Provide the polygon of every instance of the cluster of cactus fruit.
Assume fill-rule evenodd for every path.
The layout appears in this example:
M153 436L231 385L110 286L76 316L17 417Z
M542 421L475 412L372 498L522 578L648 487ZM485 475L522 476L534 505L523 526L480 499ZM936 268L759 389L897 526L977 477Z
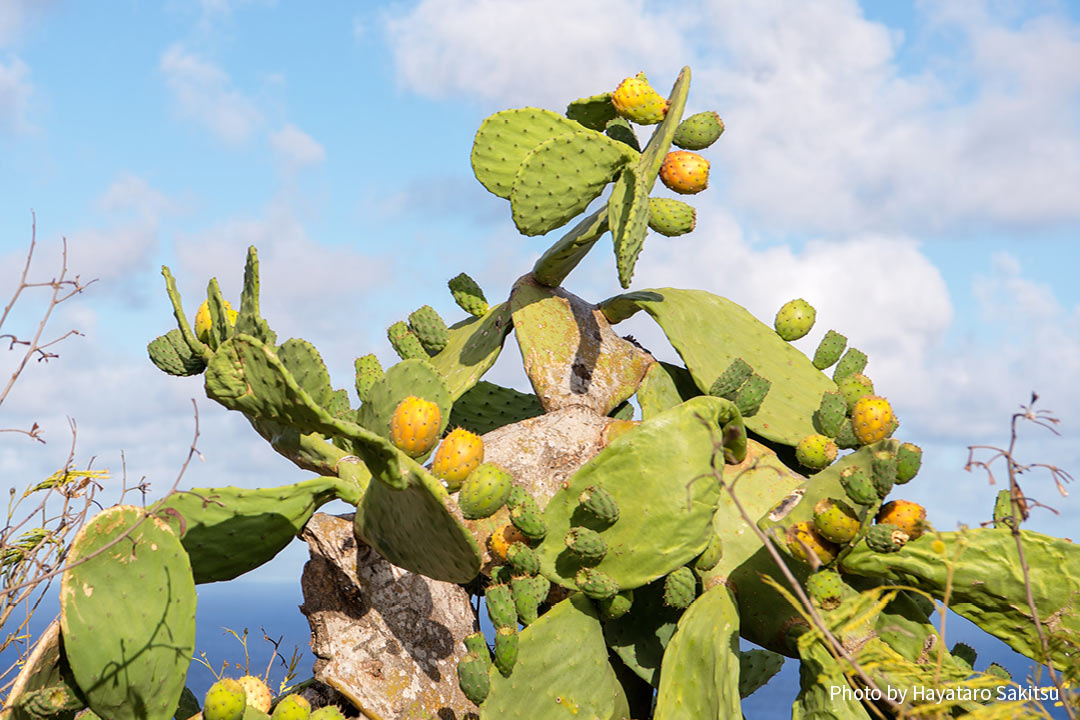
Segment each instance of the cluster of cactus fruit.
M184 680L193 650L195 584L230 580L269 560L293 540L320 506L336 498L355 506L354 536L399 568L482 594L491 630L454 638L460 706L413 706L408 717L560 718L567 714L606 720L740 717L740 700L766 684L788 657L803 663L795 716L870 718L870 708L826 689L831 682L859 687L865 678L839 656L784 589L783 575L761 540L773 545L826 623L879 685L971 687L999 671L974 672L975 652L961 645L946 653L930 619L936 600L950 592L956 610L1029 657L1039 654L1015 560L1007 504L995 511L995 528L934 532L921 505L888 496L920 470L921 450L892 438L900 423L865 373L868 357L830 329L809 358L790 343L811 333L817 314L805 299L784 304L771 328L734 302L703 291L662 288L634 291L590 305L559 286L602 236L612 236L618 279L627 288L649 231L672 237L694 230L695 210L681 200L650 196L656 180L684 196L706 189L710 164L696 152L716 142L724 126L711 110L684 118L690 74L685 68L665 98L639 73L610 92L573 101L564 114L535 108L505 110L486 119L476 135L471 161L479 182L510 204L512 219L524 236L542 235L568 223L611 186L607 201L552 244L501 304L490 306L478 284L463 273L449 281L450 294L468 317L449 325L427 304L387 329L387 338L400 360L385 370L373 352L355 360L356 408L345 390L334 388L318 351L304 340L279 341L260 312L256 249L248 252L239 312L230 308L213 279L191 330L171 272L162 269L178 326L148 345L152 363L172 376L204 375L207 396L245 417L276 451L317 477L288 486L248 490L226 487L174 493L147 509L113 507L87 525L71 549L75 560L129 531L131 540L66 572L61 598L61 643L32 662L13 705L19 718L61 717L84 706L107 718L189 718ZM1076 545L1023 530L1027 559L1041 614L1076 632L1079 614L1069 609L1079 590L1057 576L1062 563L1080 563ZM221 680L204 698L205 719L267 717L270 697L256 701L239 681ZM662 363L610 329L642 309L659 324L683 364ZM513 331L534 393L524 393L482 380ZM304 701L284 696L274 705L273 718L308 718ZM69 693L69 704L47 713L44 697L58 689ZM100 619L111 611L135 618L121 629ZM1061 668L1070 660L1062 650L1043 660ZM657 126L643 147L634 128ZM739 636L761 648L739 651ZM139 582L138 606L125 590ZM310 718L341 717L320 708Z

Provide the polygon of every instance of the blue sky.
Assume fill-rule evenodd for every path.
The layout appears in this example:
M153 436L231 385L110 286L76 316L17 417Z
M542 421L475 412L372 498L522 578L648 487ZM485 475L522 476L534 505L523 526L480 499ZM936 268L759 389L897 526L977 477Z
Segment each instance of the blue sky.
M573 98L605 91L641 69L665 92L683 64L695 74L687 112L716 109L728 128L707 154L713 165L711 190L695 197L699 229L682 239L649 238L632 287L702 287L742 303L768 322L784 301L801 295L818 308L818 327L798 345L808 352L831 326L871 356L868 372L902 417L902 436L927 448L926 471L904 493L929 505L931 520L945 530L988 519L995 489L963 469L967 445L1006 443L1008 415L1036 389L1062 420L1062 439L1032 427L1022 436L1021 458L1058 464L1080 474L1080 292L1075 277L1080 251L1080 5L1049 2L713 2L425 0L395 3L300 3L231 0L89 3L4 0L0 10L0 290L12 287L30 238L30 211L38 213L37 277L51 276L66 236L73 270L100 281L54 316L53 330L80 329L48 366L32 365L3 406L0 427L43 425L48 445L0 434L0 477L20 486L61 466L69 448L66 416L79 421L77 461L119 470L122 450L131 474L168 488L191 440L190 397L200 398L203 461L192 466L184 485L276 485L304 478L257 439L244 422L204 399L199 379L168 378L148 364L144 345L171 325L159 267L169 263L192 312L212 275L236 301L246 246L256 244L263 260L264 313L282 337L301 336L319 346L338 385L349 387L351 359L370 351L391 362L384 328L423 303L458 318L444 281L467 270L498 300L552 240L517 235L506 202L488 194L470 174L469 155L474 130L491 111L530 104L560 110ZM1036 514L1031 526L1062 536L1075 531L1079 491L1063 499L1044 476L1032 473L1024 488L1063 514ZM618 291L611 252L602 244L568 281L567 288L595 302ZM648 320L636 317L627 328L665 360L675 357ZM508 345L493 379L525 388L516 350ZM39 307L30 296L4 330L25 334ZM299 566L276 564L271 576L295 579Z

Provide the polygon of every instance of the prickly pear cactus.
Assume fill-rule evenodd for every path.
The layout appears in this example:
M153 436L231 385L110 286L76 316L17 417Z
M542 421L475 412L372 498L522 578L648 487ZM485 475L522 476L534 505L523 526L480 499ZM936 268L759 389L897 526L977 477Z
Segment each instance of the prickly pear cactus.
M280 342L260 314L257 252L249 249L239 310L233 311L212 279L191 327L169 268L162 269L177 325L148 344L150 361L169 376L203 375L207 397L243 415L276 452L315 477L277 488L202 488L176 493L157 503L127 543L66 572L61 596L63 635L26 666L10 695L16 709L71 695L106 718L136 717L125 703L143 701L138 717L173 717L193 643L194 583L229 580L275 557L332 499L352 504L355 541L395 566L476 596L477 621L452 637L419 616L397 626L395 641L418 659L431 652L453 660L457 672L429 672L444 691L410 704L410 717L661 719L740 717L740 700L769 682L787 656L801 664L794 717L872 717L882 708L829 692L872 682L907 688L939 682L974 688L974 653L962 646L940 652L926 597L949 598L950 607L1031 658L1044 654L1029 604L1054 632L1079 634L1080 561L1075 544L1023 530L1008 489L995 508L992 528L940 534L931 527L933 509L890 498L893 488L917 477L922 449L901 440L891 404L865 373L871 360L836 330L827 330L809 357L791 343L812 331L818 314L804 298L785 304L769 324L733 300L690 288L637 289L603 300L584 300L563 285L593 247L610 237L618 283L628 289L651 230L678 243L695 229L698 211L680 200L652 195L657 180L678 194L698 194L709 187L709 150L725 130L717 112L705 108L683 118L690 101L690 68L682 69L666 97L638 73L612 88L570 102L564 113L532 107L503 110L482 121L470 157L477 181L508 206L520 234L532 237L568 227L494 305L465 272L447 284L464 317L443 319L427 304L389 326L387 337L402 361L384 369L369 347L355 361L356 408L335 384L315 347L300 338ZM613 327L642 310L657 323L679 362L664 363ZM504 387L484 379L512 332L532 391ZM117 508L91 523L72 551L78 558L142 516L135 508ZM1054 642L1046 659L1063 673L1076 662L1067 642ZM206 719L236 711L228 689L206 700ZM273 712L276 719L308 717L303 703L284 697ZM972 712L975 704L959 700L909 715ZM839 658L826 630L867 670L865 679ZM1029 599L1016 543L1020 539L1031 581ZM117 603L131 622L106 622ZM766 649L739 652L739 636ZM487 636L478 631L482 611L492 620ZM363 717L372 713L355 694L349 697ZM141 602L135 608L127 592L138 583ZM127 655L133 647L148 648L138 663ZM340 717L327 707L311 717Z

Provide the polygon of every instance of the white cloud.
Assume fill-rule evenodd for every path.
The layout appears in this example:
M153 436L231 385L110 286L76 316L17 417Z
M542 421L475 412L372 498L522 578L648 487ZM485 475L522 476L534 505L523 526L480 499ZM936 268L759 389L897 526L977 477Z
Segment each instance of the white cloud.
M272 149L279 159L290 172L295 172L303 168L321 164L325 160L326 154L322 145L309 135L292 124L286 124L280 130L269 132L268 139Z
M235 145L246 141L256 127L262 124L262 115L253 102L243 94L233 88L229 75L216 65L187 50L179 43L169 48L162 56L159 67L164 74L168 85L181 112L207 128L221 141Z
M682 44L678 28L682 13L668 5L663 12L646 13L642 0L600 0L586 4L569 0L525 0L509 3L493 0L424 0L407 12L389 15L385 23L395 56L399 80L415 92L432 97L456 97L464 94L505 103L562 107L575 97L614 88L623 77L641 70L657 73L657 78L673 77L681 65L674 49Z
M26 63L17 57L13 57L6 63L0 61L0 128L6 127L17 132L26 129L28 125L26 115L30 99L33 93L33 86L29 78L30 71Z
M408 11L390 17L386 24L402 85L430 97L473 96L505 106L538 105L560 110L572 98L612 87L622 77L644 68L661 91L684 61L695 73L688 111L715 107L727 123L728 132L708 153L729 200L774 229L846 234L857 232L914 233L950 231L988 225L1043 226L1080 219L1080 139L1075 132L1080 113L1080 27L1065 15L1043 14L1024 19L982 7L958 14L927 3L912 38L866 18L853 0L737 2L733 0L702 1L652 16L638 0L613 0L570 8L571 3L423 0ZM911 46L915 57L929 58L922 69L906 66L903 52ZM944 58L928 54L942 36L954 50Z

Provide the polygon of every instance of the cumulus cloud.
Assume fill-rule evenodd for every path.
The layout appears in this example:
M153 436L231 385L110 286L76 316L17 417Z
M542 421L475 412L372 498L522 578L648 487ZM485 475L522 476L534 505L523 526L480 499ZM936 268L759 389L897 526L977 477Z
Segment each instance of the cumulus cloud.
M228 144L237 145L246 141L263 120L261 112L248 97L233 88L228 74L215 64L186 49L183 45L175 44L163 53L159 66L181 113L208 129L218 139Z
M648 12L642 0L602 0L585 4L567 0L527 0L511 3L494 0L423 0L408 11L387 15L386 26L396 61L399 81L411 90L432 97L455 97L464 94L502 103L559 107L579 95L593 94L603 88L614 88L623 77L648 67L658 73L658 78L672 77L681 65L672 48L679 47L681 11L670 4L661 11Z
M386 25L402 85L431 98L465 94L501 105L541 104L558 110L571 98L614 86L622 76L645 68L661 90L684 62L694 69L690 109L716 108L725 119L729 131L709 154L729 200L775 231L933 233L994 224L1028 227L1075 221L1080 215L1080 141L1075 132L1080 113L1080 27L1065 15L1041 14L1019 19L972 3L979 11L955 12L930 4L920 7L920 35L911 37L867 18L854 0L829 0L825 2L704 0L653 16L639 0L612 0L573 8L574 23L564 22L570 5L423 0L407 11L389 17ZM928 47L944 36L956 50L916 68L905 65L903 53L909 46Z
M325 160L326 154L323 146L308 134L292 124L286 124L280 130L269 132L268 139L271 147L278 159L290 173L304 168L319 165Z

